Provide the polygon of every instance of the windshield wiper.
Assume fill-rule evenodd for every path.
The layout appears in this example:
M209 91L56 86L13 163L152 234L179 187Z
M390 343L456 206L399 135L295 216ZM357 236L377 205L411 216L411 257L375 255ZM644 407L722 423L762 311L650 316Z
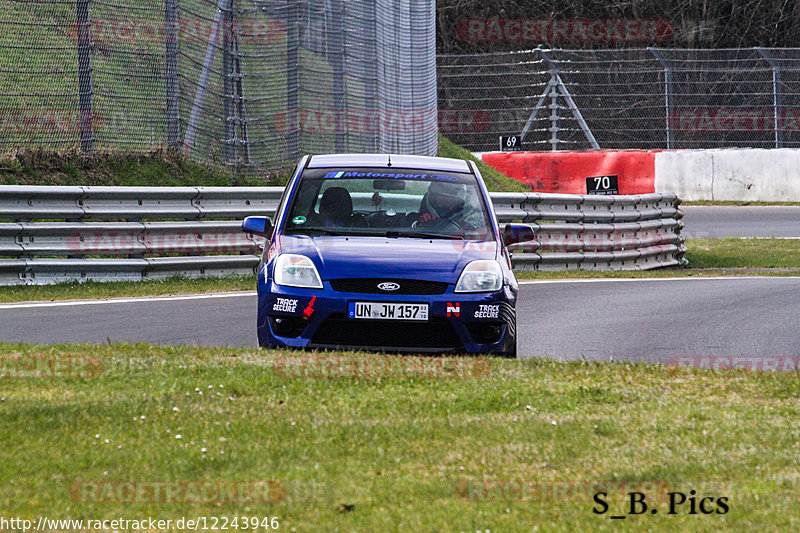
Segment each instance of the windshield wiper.
M442 239L453 240L464 240L464 236L435 233L419 232L410 232L388 231L384 234L388 237L397 237L420 238Z

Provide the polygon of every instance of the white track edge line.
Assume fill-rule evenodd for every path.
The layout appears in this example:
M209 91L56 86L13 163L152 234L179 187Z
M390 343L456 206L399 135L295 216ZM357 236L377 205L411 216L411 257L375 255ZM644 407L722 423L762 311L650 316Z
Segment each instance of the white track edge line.
M165 296L150 296L119 298L114 298L87 300L68 300L27 302L5 303L0 304L0 310L7 309L33 308L44 307L58 307L88 305L121 304L145 302L175 301L220 298L228 298L248 296L256 296L256 291L244 291L240 292L234 292Z
M654 278L579 278L557 279L535 280L521 280L517 282L521 285L545 284L566 283L593 283L616 282L643 282L666 281L698 281L721 280L759 280L770 279L793 280L800 280L799 276L711 276L707 277L676 277Z

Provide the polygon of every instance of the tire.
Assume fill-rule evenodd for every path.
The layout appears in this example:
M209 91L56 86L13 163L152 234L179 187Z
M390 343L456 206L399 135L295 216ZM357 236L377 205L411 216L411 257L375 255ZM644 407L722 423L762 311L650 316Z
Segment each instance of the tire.
M497 353L498 356L502 358L515 359L517 358L517 347L516 336L510 343L509 341L510 346L507 346L507 349L503 351Z
M512 359L517 359L517 331L516 316L514 312L507 322L506 342L504 344L504 349L496 354L500 357Z

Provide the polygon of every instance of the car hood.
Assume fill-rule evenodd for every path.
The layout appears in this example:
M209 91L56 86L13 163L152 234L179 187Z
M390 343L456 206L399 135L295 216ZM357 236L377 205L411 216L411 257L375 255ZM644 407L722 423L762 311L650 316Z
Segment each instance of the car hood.
M323 280L353 277L365 278L389 277L418 279L422 277L432 281L441 281L455 284L465 265L476 259L495 259L497 254L497 243L442 239L398 238L390 237L281 235L279 239L280 253L293 253L307 256L314 262Z

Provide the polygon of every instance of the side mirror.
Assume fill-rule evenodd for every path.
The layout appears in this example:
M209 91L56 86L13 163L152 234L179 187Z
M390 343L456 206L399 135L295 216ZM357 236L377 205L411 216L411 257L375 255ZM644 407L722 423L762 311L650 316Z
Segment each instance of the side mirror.
M532 228L525 224L511 223L506 225L502 233L503 240L506 246L510 246L510 245L534 240L534 234Z
M242 224L241 228L243 232L249 233L269 238L273 231L272 221L267 217L259 216L251 216L245 218Z

